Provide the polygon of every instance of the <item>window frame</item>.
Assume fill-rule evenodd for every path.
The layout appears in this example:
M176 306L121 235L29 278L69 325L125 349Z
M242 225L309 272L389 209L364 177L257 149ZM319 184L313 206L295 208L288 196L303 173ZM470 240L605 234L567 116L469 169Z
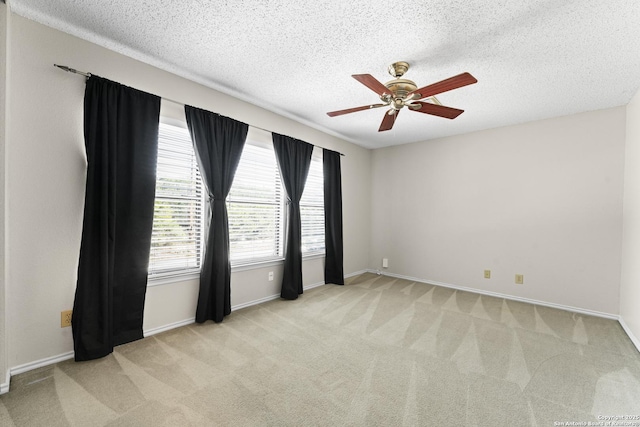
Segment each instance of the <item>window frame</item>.
M276 233L275 238L277 246L276 254L262 257L232 260L231 255L232 249L230 246L230 262L232 271L240 271L280 264L284 261L284 243L286 223L286 193L280 177L280 173L277 162L270 132L250 126L249 127L244 149L248 146L253 146L268 150L273 153L274 164L276 176L279 181L279 191L280 197L277 206L279 213L279 219L276 228ZM230 211L229 207L230 203L241 203L238 201L234 201L231 190L227 199L227 207L230 223L231 225ZM230 241L231 239L231 229L230 231ZM262 204L258 202L255 204Z
M200 267L165 272L149 273L147 283L148 287L199 279L205 252L209 223L206 219L210 217L210 207L206 197L206 190L203 182L201 203L202 209L200 241ZM280 214L279 234L278 238L280 247L278 256L231 261L231 272L243 271L282 265L284 260L284 241L287 221L286 192L281 181L281 197L279 206ZM273 150L271 132L249 126L246 144L255 145ZM165 114L166 110L160 115L160 123L181 128L188 129L182 107L171 114ZM303 252L302 257L306 260L324 257L326 253L326 242L323 250ZM315 146L311 161L319 162L322 169L322 149ZM279 167L276 160L276 168L279 175ZM170 106L163 105L163 109Z
M323 244L321 249L309 251L302 251L302 258L312 258L325 256L326 252L326 237L324 233L324 177L322 148L318 147L314 147L311 161L310 170L304 190L306 192L307 187L311 173L311 167L312 165L319 169L322 178L320 181L320 187L318 190L320 194L319 200L322 202L318 203L306 203L304 191L300 203L301 213L301 222L302 220L302 206L322 207L322 240ZM301 234L304 235L304 226Z
M210 210L206 195L206 189L201 177L200 190L201 188L199 205L201 210L199 241L199 263L198 267L194 267L154 272L148 271L147 286L154 286L171 283L178 281L190 280L199 278L202 266L206 244L206 238L209 225L207 219L210 215ZM166 125L187 130L188 133L188 127L185 118L181 119L161 115L159 122L159 133L161 125ZM193 150L193 144L190 135L188 136ZM196 162L196 168L198 168L197 161ZM193 155L196 156L195 150Z

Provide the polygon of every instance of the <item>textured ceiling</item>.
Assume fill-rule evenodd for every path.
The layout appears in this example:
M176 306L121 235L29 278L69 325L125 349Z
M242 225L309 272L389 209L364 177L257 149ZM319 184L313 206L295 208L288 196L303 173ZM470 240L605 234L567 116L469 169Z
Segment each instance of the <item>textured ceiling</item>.
M410 0L397 2L376 0L229 0L225 1L189 0L9 0L13 12L177 74L371 149L626 104L640 87L640 2L636 0ZM377 95L349 76L368 72L384 83L392 78L385 72L389 64L401 60L412 65L406 76L420 87L466 71L477 77L479 83L437 96L444 105L466 110L454 121L402 109L392 131L377 133L384 112L382 108L331 118L325 112L379 102Z

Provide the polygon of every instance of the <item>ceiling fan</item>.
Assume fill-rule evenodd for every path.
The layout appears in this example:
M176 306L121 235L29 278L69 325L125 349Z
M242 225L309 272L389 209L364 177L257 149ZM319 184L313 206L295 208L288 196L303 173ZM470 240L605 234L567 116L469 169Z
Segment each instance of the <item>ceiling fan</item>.
M434 96L438 94L478 82L472 75L466 72L430 85L420 88L411 80L401 78L409 68L409 63L402 61L390 64L388 71L395 79L383 84L369 74L356 74L351 76L378 94L383 103L374 104L326 113L332 117L375 108L386 107L391 107L385 114L378 132L390 130L393 126L400 110L404 107L414 111L446 118L453 119L465 111L442 105ZM427 97L431 102L418 101Z

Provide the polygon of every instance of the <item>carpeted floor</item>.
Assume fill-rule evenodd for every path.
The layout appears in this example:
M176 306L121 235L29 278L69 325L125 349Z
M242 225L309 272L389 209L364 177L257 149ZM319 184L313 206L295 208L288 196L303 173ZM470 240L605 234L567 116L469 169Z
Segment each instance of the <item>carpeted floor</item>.
M78 363L68 361L13 377L10 392L0 397L0 426L313 426L552 426L570 422L596 422L607 416L640 415L640 355L616 321L370 274L349 279L345 287L328 285L307 291L296 301L278 300L236 311L219 324L190 325L118 347L112 355L97 361Z

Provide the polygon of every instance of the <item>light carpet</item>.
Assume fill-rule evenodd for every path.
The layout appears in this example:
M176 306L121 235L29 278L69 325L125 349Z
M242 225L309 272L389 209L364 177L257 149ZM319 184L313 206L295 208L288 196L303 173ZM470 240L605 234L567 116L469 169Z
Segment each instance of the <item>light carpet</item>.
M498 426L556 426L560 423L596 423L609 416L640 415L640 355L617 321L372 274L365 274L349 279L345 286L325 285L306 292L296 301L277 300L235 311L220 324L210 322L182 327L116 348L113 354L100 360L79 363L67 361L12 377L10 392L0 397L0 425L5 426Z

